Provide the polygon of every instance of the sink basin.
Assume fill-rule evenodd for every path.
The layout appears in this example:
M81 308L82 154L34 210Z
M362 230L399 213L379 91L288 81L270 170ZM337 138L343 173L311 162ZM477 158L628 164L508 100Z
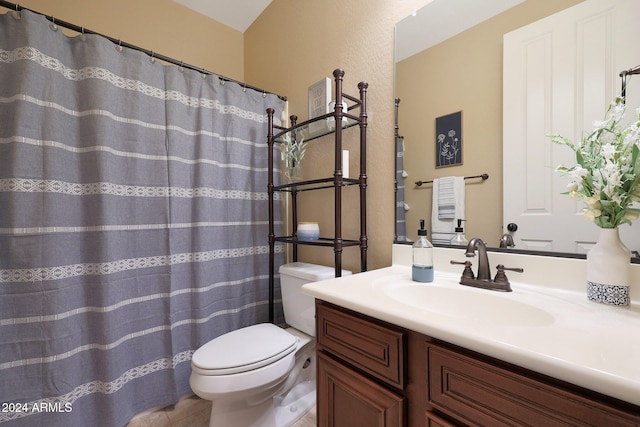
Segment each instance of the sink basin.
M509 294L459 285L456 280L438 278L432 283L416 283L406 277L379 279L373 283L375 289L382 292L391 299L400 303L425 311L445 316L463 319L476 323L491 323L506 326L529 326L534 327L554 324L554 317L543 309L519 300L522 296L513 293Z

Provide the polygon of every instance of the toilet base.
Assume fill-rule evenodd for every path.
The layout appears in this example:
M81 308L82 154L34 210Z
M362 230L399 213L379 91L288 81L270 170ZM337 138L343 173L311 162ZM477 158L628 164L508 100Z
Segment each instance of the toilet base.
M295 423L313 408L316 403L316 393L315 382L309 382L307 383L300 384L292 390L295 391L297 387L300 393L305 392L301 397L287 405L277 407L275 410L275 426L280 427L288 427ZM304 388L305 385L311 385L311 387Z
M213 403L209 427L227 427L232 426L255 427L289 427L305 415L316 404L316 397L315 382L309 381L296 385L287 395L284 399L273 398L257 405L248 407L244 404L219 404Z
M299 347L295 354L295 359L289 367L287 376L274 383L243 392L232 394L215 394L209 393L210 389L205 381L206 377L192 375L191 385L195 393L203 398L213 397L209 427L289 427L301 418L316 404L316 370L315 339L293 328L288 328L287 331L299 339L298 343Z

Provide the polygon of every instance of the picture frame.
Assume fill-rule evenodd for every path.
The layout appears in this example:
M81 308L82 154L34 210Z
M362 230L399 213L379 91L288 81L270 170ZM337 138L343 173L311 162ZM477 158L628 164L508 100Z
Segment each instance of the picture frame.
M462 165L462 111L435 118L435 126L436 168Z
M330 78L325 78L310 86L308 90L308 118L312 119L325 114L329 113L329 106L331 99L332 82ZM310 136L315 136L328 131L329 129L325 120L321 120L310 124L308 129Z

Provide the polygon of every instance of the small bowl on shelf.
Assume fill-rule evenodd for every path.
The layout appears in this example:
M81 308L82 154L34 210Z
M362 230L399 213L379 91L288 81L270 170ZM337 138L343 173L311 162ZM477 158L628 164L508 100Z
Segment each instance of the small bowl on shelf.
M297 239L301 241L313 241L318 240L319 236L319 227L317 222L299 222L297 229Z

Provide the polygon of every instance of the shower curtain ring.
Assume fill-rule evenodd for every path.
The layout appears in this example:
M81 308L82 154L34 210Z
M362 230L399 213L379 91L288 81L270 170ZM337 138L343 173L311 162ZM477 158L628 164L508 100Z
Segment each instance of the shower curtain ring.
M52 21L52 25L51 23L50 26L49 26L51 30L55 32L58 31L58 27L56 23L55 22L55 17L53 16L51 17Z
M82 41L86 41L86 38L85 31L84 27L81 27L81 33L80 38Z
M11 15L17 20L21 19L21 16L19 12L20 11L20 7L17 3L15 6L15 10L11 12Z
M184 70L183 65L183 61L180 61L179 70L181 72L185 71Z
M118 46L117 44L116 49L118 52L122 52L123 51L123 47L121 45L121 39L118 40Z
M151 63L155 63L156 59L155 61L154 53L155 52L151 51L150 59L149 59Z
M247 90L246 84L243 84L243 90L242 88L243 92L245 92L246 94Z

